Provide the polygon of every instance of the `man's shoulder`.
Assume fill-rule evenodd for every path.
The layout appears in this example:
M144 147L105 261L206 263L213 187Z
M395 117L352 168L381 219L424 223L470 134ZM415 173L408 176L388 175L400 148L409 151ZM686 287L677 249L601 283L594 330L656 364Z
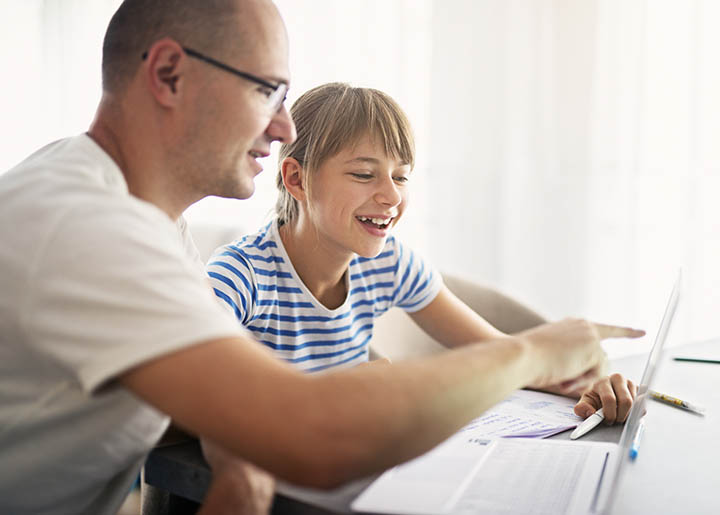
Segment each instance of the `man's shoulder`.
M44 172L43 180L53 179L57 181L70 180L90 180L94 178L96 182L120 188L121 190L128 191L122 173L117 165L107 153L91 138L86 133L58 140L48 144L37 150L4 174L3 182L11 180L18 182L31 182Z
M164 232L172 222L160 209L129 194L122 172L106 153L85 134L53 142L38 150L2 177L0 181L0 216L6 223L0 222L0 232L4 234L10 230L12 224L23 223L24 230L46 232L50 227L61 228L71 224L87 228L100 227L110 232L124 230L128 223L134 227L159 228Z

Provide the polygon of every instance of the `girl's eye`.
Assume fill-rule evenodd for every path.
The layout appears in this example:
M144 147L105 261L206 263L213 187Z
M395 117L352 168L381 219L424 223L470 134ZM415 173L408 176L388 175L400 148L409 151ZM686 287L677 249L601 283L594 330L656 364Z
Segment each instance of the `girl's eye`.
M405 176L398 176L394 177L394 180L399 183L406 183L409 181L409 177Z
M373 177L371 174L365 173L351 173L352 176L358 179L364 180L368 180L372 178Z

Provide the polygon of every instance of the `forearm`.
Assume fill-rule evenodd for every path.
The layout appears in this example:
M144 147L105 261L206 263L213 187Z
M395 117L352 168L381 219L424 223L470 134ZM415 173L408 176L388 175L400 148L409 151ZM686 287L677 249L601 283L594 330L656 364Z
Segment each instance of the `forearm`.
M380 470L415 456L429 449L518 388L528 386L543 387L576 378L602 363L605 357L599 342L605 332L627 336L636 334L633 330L595 325L583 320L568 319L557 323L540 326L511 337L498 338L481 344L471 345L432 357L398 364L391 367L368 367L313 378L308 395L317 400L305 414L310 424L306 427L314 433L307 436L310 450L326 450L315 454L322 457L316 468L320 473L318 484L331 485Z
M389 366L370 366L315 376L303 374L276 359L268 350L244 338L206 342L154 360L127 372L120 381L136 394L196 434L206 437L262 468L285 479L311 486L330 486L383 469L424 452L518 388L529 385L542 387L576 377L599 363L603 357L594 326L586 322L569 320L509 337L469 346L439 355Z
M276 466L288 468L279 473L292 481L309 479L308 463L312 463L312 486L329 486L382 470L428 450L513 391L532 381L533 366L527 345L515 338L470 347L433 358L401 363L390 367L370 367L311 377L305 394L309 400L302 413L288 413L287 424L293 429L289 433L281 428L273 438L274 443L285 446L284 459ZM296 423L290 422L293 417L303 417Z

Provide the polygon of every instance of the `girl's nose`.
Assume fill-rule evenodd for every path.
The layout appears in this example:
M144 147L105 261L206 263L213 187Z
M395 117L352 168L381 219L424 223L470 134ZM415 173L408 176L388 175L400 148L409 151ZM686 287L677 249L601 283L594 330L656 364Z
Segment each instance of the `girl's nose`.
M397 184L394 181L392 177L386 177L379 185L375 197L377 202L383 205L396 206L402 201L402 196Z

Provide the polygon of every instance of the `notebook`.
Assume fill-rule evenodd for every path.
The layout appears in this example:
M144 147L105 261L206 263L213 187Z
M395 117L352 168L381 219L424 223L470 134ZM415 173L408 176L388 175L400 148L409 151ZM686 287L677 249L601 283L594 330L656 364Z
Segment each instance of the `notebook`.
M609 511L626 465L630 461L629 450L644 413L648 390L655 374L679 300L681 277L678 273L653 346L649 354L635 400L618 443L524 439L488 439L463 437L460 432L424 455L387 471L364 490L350 505L354 512L425 515L450 514L454 515L487 514L584 514L605 513Z

